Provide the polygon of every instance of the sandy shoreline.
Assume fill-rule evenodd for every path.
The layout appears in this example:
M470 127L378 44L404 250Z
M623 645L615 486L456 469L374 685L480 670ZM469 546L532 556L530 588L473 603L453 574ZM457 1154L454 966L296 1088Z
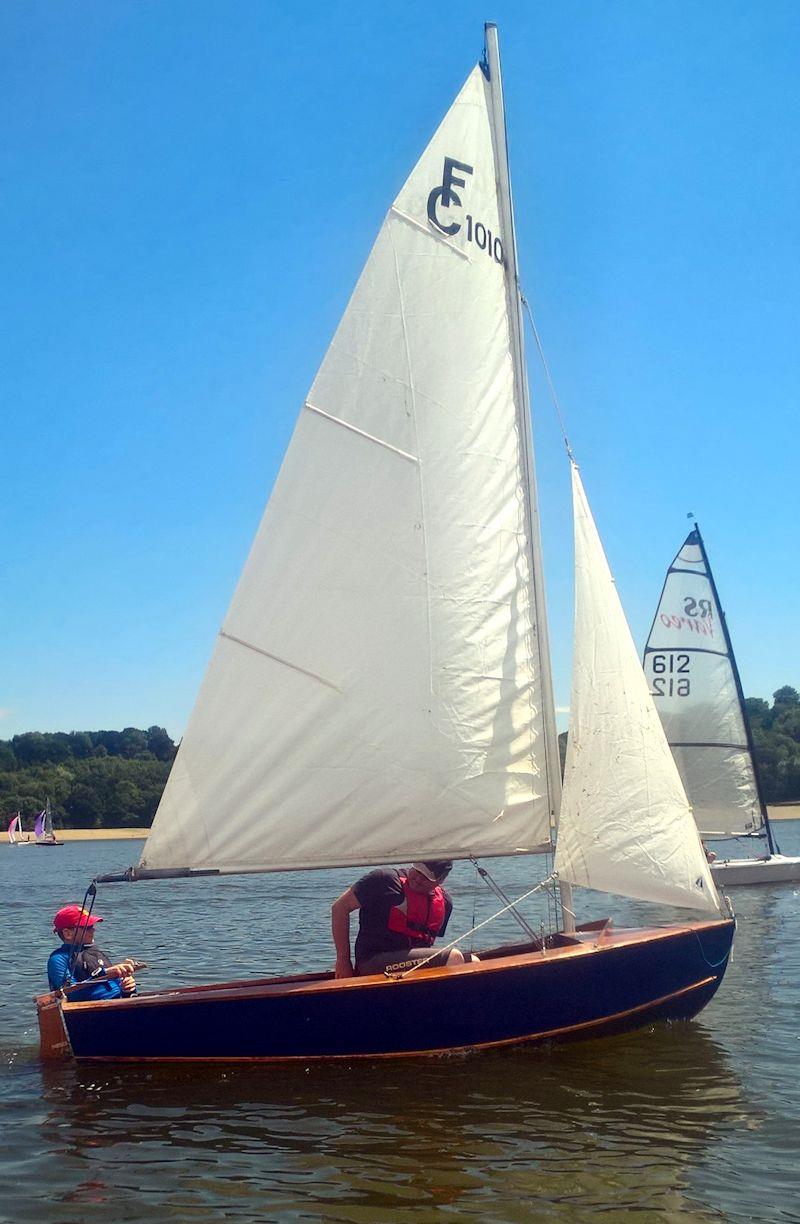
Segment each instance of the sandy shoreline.
M147 828L109 828L105 829L82 829L66 830L60 829L56 830L57 839L64 842L81 841L114 840L121 840L142 839L146 838L149 831ZM2 839L8 841L7 833Z
M147 828L109 828L105 829L93 829L57 830L57 838L66 842L81 841L145 839L149 831ZM770 819L775 821L800 819L800 803L791 805L769 806L768 811ZM3 835L3 840L8 841L7 835Z
M56 836L65 841L106 840L119 840L142 839L146 838L149 832L149 828L114 828L112 829L92 829L59 830Z
M776 806L768 805L768 814L771 821L787 820L794 819L800 819L800 804L789 804Z

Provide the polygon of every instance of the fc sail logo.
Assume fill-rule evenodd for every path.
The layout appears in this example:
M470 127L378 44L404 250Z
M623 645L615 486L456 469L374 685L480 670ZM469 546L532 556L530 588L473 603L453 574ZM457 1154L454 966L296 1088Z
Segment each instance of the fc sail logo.
M448 222L440 218L439 210L462 208L462 199L456 190L467 187L467 179L459 176L474 175L474 168L454 158L444 156L441 184L433 188L428 196L427 207L428 220L439 232L451 238L462 229L462 223L454 218ZM475 244L479 250L484 251L501 266L504 260L503 246L501 240L484 223L477 221L469 213L464 216L467 242Z
M461 197L455 192L454 187L466 187L466 179L456 177L455 171L473 175L473 167L449 157L445 157L441 185L434 188L429 195L427 205L427 213L429 221L444 234L451 237L461 229L461 223L454 221L447 225L443 224L437 217L437 205L440 201L444 208L455 206L461 207Z

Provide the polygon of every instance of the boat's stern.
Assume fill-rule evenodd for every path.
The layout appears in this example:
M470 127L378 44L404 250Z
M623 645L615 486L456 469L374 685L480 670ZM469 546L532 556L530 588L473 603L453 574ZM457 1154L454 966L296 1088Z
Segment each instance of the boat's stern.
M63 996L53 992L35 997L40 1036L40 1056L42 1060L51 1061L65 1060L73 1057L72 1049L64 1022L62 1008Z

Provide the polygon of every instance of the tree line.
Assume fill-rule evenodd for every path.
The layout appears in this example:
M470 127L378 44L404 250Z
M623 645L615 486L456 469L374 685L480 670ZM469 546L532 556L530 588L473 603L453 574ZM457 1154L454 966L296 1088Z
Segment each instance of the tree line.
M0 803L8 821L19 810L28 829L32 828L33 819L49 799L56 828L149 827L158 805L177 747L163 727L153 726L145 730L129 727L119 731L24 733L0 743ZM772 705L759 697L745 700L764 797L768 803L800 802L800 695L792 686L785 686L774 692ZM559 737L563 760L566 744L566 732Z
M0 802L8 820L20 810L26 831L32 829L33 819L49 799L56 828L138 828L151 826L177 748L165 729L154 725L146 730L128 727L121 731L23 733L0 743Z
M755 750L755 755L765 799L769 803L800 802L800 694L792 686L785 686L774 692L772 706L761 698L747 698L745 703Z

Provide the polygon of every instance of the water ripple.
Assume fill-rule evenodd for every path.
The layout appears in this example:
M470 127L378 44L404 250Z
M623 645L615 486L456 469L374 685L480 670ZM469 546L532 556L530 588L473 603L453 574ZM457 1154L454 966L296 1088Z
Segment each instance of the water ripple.
M0 1099L4 1121L0 1179L0 1221L43 1224L125 1221L298 1220L425 1222L435 1216L457 1220L582 1222L600 1214L612 1224L633 1214L649 1222L800 1221L797 1168L800 1115L797 1024L800 945L796 929L799 896L791 889L741 891L736 955L722 991L700 1020L569 1047L446 1058L419 1062L237 1067L40 1066L30 996L40 988L51 914L64 900L82 895L91 852L91 871L124 867L130 845L65 846L56 881L40 861L21 863L0 848L0 884L13 885L15 921L29 942L24 956L0 967ZM154 965L148 986L242 974L328 966L328 906L350 877L332 873L286 881L270 879L215 881L209 890L190 880L166 893L161 885L111 889L100 895L110 950L144 952ZM213 911L221 938L198 974L199 929ZM465 912L473 911L473 880L465 866L454 884ZM631 902L615 909L624 920L651 916ZM530 866L517 863L497 869L516 874L523 892ZM136 948L119 947L125 931L138 933ZM800 846L800 826L782 837ZM253 955L269 945L281 950L278 956ZM597 897L598 914L612 903Z

